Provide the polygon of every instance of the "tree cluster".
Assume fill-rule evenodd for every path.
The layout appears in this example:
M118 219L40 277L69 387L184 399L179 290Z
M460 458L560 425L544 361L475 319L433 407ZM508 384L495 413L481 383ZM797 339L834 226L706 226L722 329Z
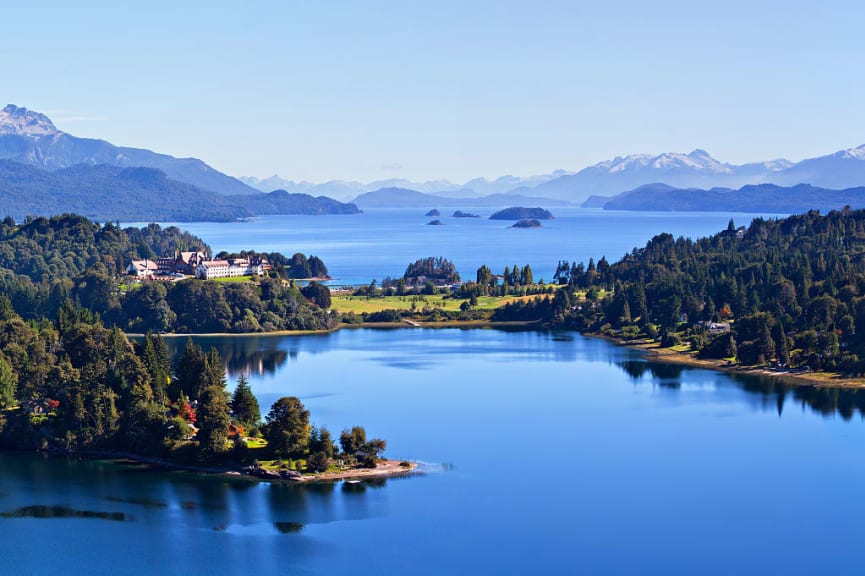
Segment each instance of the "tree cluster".
M417 260L408 266L402 278L410 285L421 284L428 282L438 285L451 284L459 282L460 278L455 266L452 262L442 257L430 257Z

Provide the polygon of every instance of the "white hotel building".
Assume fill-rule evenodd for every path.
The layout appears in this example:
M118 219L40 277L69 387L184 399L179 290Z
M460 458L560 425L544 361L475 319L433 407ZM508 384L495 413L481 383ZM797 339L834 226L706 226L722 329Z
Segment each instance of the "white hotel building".
M267 264L266 260L258 259L253 263L249 259L241 258L228 260L212 260L201 262L196 269L195 273L198 278L207 279L246 276L255 275L261 275L266 268Z

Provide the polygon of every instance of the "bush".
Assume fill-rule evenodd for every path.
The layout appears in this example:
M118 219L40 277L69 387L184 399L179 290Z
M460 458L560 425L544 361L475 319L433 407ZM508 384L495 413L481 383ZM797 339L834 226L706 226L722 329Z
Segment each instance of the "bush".
M716 337L701 350L699 355L702 357L718 359L736 357L738 352L735 339L731 333L725 333Z
M330 461L326 453L319 451L311 454L307 462L307 467L309 471L316 472L322 472L326 471L329 465Z
M390 309L392 310L386 310L365 314L364 317L366 321L371 323L384 322L401 322L401 315L399 311Z
M652 339L657 338L658 332L654 325L650 323L647 323L643 326L642 331L647 337Z
M675 346L681 344L681 339L677 334L670 332L665 332L662 336L660 343L661 347L670 347Z
M705 345L705 340L702 336L698 335L694 335L689 339L691 351L698 351L702 349Z
M245 464L249 457L249 448L245 440L238 438L234 438L232 450L232 460L236 462Z
M639 327L635 325L628 325L622 327L621 331L624 338L632 339L637 337L639 333Z

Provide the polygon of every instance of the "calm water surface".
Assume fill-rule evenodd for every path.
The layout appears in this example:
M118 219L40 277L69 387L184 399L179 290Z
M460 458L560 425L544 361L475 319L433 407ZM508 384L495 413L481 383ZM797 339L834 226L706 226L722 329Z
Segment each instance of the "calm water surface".
M500 274L506 267L531 265L536 279L551 281L558 260L586 261L606 256L612 263L661 232L693 238L708 236L726 228L731 216L738 225L748 225L755 214L646 212L618 212L573 208L557 208L552 210L556 217L537 229L512 229L511 222L486 220L494 210L489 208L463 209L481 215L480 219L452 218L453 209L439 206L445 226L426 226L425 209L386 209L370 210L361 215L309 216L268 216L241 223L180 223L176 225L202 237L216 252L249 249L270 252L314 254L321 257L338 283L363 284L389 276L400 277L409 263L426 256L443 256L453 261L464 278L473 278L478 267L484 263Z
M355 423L388 440L388 455L427 461L427 474L372 484L312 486L278 485L143 470L98 462L9 454L0 456L0 574L538 574L859 574L865 503L859 494L865 482L865 427L860 416L865 396L834 391L790 390L775 383L705 371L646 363L641 354L571 333L444 329L359 330L322 336L209 338L200 343L218 346L227 357L232 380L242 371L249 374L265 409L279 395L297 394L311 411L315 422L336 431Z

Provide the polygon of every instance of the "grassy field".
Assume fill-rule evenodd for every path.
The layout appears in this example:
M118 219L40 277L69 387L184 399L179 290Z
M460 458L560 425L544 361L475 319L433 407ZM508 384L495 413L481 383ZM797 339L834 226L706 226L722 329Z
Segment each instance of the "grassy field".
M231 277L217 278L211 279L211 281L223 283L235 283L250 282L255 277L251 276L241 276L237 277Z
M369 298L361 296L336 295L332 296L332 308L342 313L353 312L359 314L365 312L369 313L385 310L412 310L412 303L418 311L422 310L426 307L433 307L449 311L458 311L464 300L458 299L446 298L442 295L426 296L393 296ZM523 298L507 297L478 297L478 304L474 308L480 310L492 310L510 302L520 299L531 299L537 296L528 296Z

